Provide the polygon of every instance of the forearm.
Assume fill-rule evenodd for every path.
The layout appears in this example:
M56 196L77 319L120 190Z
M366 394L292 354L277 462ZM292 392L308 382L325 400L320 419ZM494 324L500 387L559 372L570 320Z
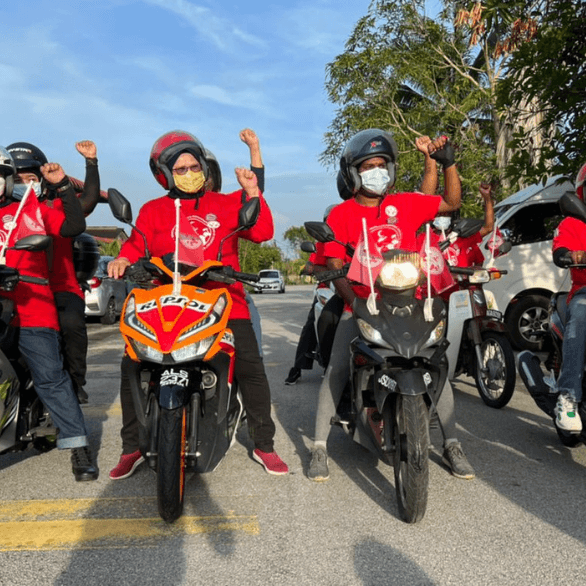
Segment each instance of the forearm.
M437 194L438 182L437 164L430 156L426 156L425 159L424 176L419 190L424 194L429 195Z
M448 212L458 210L461 204L461 185L456 166L454 164L444 169L444 186L445 186L442 206L441 204L439 212Z
M256 175L258 187L259 190L264 193L265 187L265 171L264 166L256 167L258 166L251 165L251 169L254 173Z
M484 224L480 231L480 235L483 237L490 233L494 230L494 210L492 200L490 197L489 199L485 201L485 211Z
M333 282L337 292L347 305L352 306L355 296L347 278L340 278L333 281ZM343 260L336 258L327 258L327 270L335 270L343 267Z
M74 237L82 233L86 227L85 217L82 208L68 177L65 177L60 183L51 185L49 189L54 192L56 196L60 198L62 203L65 220L62 225L59 232L60 236L65 237Z
M100 181L98 167L98 162L97 158L86 158L86 172L83 192L79 198L84 214L87 216L94 210L98 203L100 198Z

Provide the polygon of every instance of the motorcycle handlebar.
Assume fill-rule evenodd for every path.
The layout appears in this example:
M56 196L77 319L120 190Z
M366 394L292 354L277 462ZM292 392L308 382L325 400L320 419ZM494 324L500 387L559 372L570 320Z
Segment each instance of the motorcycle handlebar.
M314 277L318 283L333 280L339 278L345 277L348 271L348 267L343 267L343 268L326 271L314 275Z
M49 284L49 280L45 278L35 277L23 275L22 274L19 278L20 281L26 283L36 284L43 285L47 285Z
M449 271L452 273L457 274L468 275L472 275L475 273L475 269L467 267L449 267Z

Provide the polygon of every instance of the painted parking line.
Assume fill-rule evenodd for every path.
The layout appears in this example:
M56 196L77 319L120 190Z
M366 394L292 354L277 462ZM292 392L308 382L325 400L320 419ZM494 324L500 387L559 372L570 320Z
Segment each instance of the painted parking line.
M184 516L170 526L158 517L141 516L146 513L151 515L156 509L156 498L142 498L84 499L68 499L25 501L3 501L0 505L0 551L57 550L153 546L164 539L190 535L238 531L257 536L260 531L257 515L238 514L233 511L223 514Z

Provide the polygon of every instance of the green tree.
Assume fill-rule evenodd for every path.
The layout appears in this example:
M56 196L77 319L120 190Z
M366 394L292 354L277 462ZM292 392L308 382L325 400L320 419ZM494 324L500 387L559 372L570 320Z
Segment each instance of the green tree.
M498 86L499 105L512 111L518 119L538 116L537 129L541 132L539 141L532 133L516 130L510 144L514 150L507 172L514 181L533 183L544 179L549 175L561 174L573 178L581 163L586 159L584 146L586 142L586 68L585 64L586 48L586 4L581 0L550 0L539 2L517 22L517 27L533 26L534 34L516 47L504 46L503 51L513 51L508 66L508 75ZM538 152L538 158L531 155Z
M110 242L105 242L103 241L99 242L100 255L103 255L117 257L120 252L122 244L119 240L114 240Z
M239 260L241 271L248 273L258 273L258 271L274 267L282 261L282 256L281 251L274 241L267 243L258 244L243 239L239 241Z
M293 226L284 231L283 237L289 244L295 256L296 257L302 259L305 263L310 255L302 251L301 248L301 243L305 241L314 242L313 238L309 236L304 226Z

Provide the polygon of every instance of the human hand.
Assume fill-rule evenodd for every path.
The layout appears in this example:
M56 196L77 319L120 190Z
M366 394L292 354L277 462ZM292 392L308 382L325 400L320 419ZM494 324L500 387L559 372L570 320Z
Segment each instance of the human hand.
M48 183L53 184L58 184L65 179L65 174L61 166L57 163L48 163L40 167L41 173Z
M437 161L443 166L444 170L455 164L455 155L454 150L447 136L442 136L435 139L428 144L428 151L431 157L432 158Z
M429 157L428 146L432 141L431 140L429 136L421 136L416 138L415 143L417 150L421 152L427 157Z
M123 276L126 269L131 264L129 260L123 257L118 257L108 263L108 276L115 279L119 279Z
M485 201L487 201L491 199L492 189L492 187L490 183L481 182L479 186L479 190L482 197Z
M254 147L259 145L259 140L256 134L253 130L247 128L242 130L239 134L240 139L250 148Z
M86 159L91 158L97 158L97 150L96 146L94 142L89 140L85 140L76 143L76 148L79 153Z
M586 251L571 251L572 263L575 264L586 264Z
M258 197L259 193L258 187L257 178L254 172L249 169L243 168L236 168L235 173L238 181L243 190L251 197Z

